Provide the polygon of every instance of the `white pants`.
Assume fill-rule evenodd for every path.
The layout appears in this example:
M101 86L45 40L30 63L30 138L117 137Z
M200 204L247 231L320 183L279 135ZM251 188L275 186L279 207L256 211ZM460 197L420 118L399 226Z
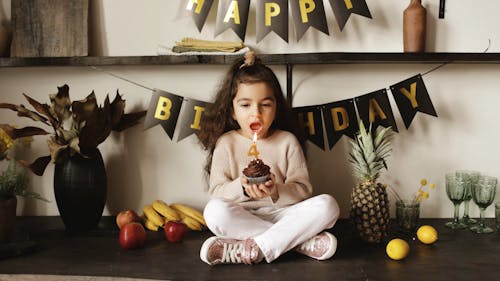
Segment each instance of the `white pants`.
M204 216L209 229L217 236L227 238L242 240L253 238L259 247L268 263L326 229L333 227L339 216L339 208L335 199L330 195L322 194L290 206L280 208L274 207L265 207L250 211L235 203L219 199L211 199L207 204L204 210Z

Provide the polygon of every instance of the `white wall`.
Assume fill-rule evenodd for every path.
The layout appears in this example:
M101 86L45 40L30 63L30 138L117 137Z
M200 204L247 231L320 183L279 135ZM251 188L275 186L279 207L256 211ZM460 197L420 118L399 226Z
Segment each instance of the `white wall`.
M382 180L407 196L416 190L422 176L437 184L437 189L431 192L431 198L424 202L421 208L421 217L451 217L453 208L444 191L444 173L458 169L474 169L500 178L498 140L500 136L497 114L500 100L496 84L500 75L500 64L450 64L425 76L424 80L439 118L419 113L408 130L404 127L395 103L389 95L400 132L394 140L394 151L388 163L390 169L382 175ZM170 202L183 202L202 208L208 199L204 191L202 168L205 156L193 135L178 143L170 140L161 127L157 127L144 131L139 126L120 134L113 134L100 146L107 167L109 188L105 214L116 214L120 209L131 208L139 211L143 205L157 198ZM230 30L214 39L216 0L201 35L191 19L182 16L180 1L150 0L146 1L118 0L92 0L92 16L94 21L92 55L116 56L131 55L156 55L158 44L170 46L185 36L215 40L239 40ZM410 1L366 0L374 19L352 15L341 33L336 23L329 2L325 0L330 36L310 28L297 43L291 25L289 45L273 33L257 44L255 38L255 10L253 2L245 43L261 53L334 52L400 52L402 48L402 12ZM20 93L25 93L48 103L48 93L55 93L57 86L68 83L72 99L82 99L94 89L99 101L103 101L106 94L114 94L117 88L127 101L127 109L147 108L151 94L148 90L87 67L28 67L24 68L0 68L1 102L25 103ZM436 66L429 64L338 64L340 65L295 66L294 71L294 106L314 105L350 98L386 87ZM496 14L500 7L500 2L493 0L471 1L464 0L446 1L446 19L438 19L438 1L422 1L428 9L427 52L483 52L491 39L490 52L500 52L498 27L500 19ZM208 101L213 97L215 89L227 66L192 65L188 66L111 66L103 69L151 88L158 88L183 96ZM347 216L350 192L354 183L347 160L349 146L346 139L342 139L331 151L323 151L309 145L308 163L316 193L330 193L338 199L343 217ZM18 210L19 215L58 215L52 187L53 165L49 165L43 177L31 176L32 189L51 199L51 204L23 199ZM18 155L32 160L47 153L45 138L39 137L30 151L19 151ZM1 110L1 123L13 123L20 126L32 123L19 119L12 112ZM272 66L284 87L286 78L284 66ZM2 0L0 8L10 12L10 1ZM472 204L471 215L478 216L478 209ZM488 217L494 216L491 206L486 213Z

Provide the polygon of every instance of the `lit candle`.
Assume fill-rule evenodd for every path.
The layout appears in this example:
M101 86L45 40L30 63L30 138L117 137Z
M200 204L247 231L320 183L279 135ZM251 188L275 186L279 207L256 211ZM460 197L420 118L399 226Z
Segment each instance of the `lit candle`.
M248 156L254 156L256 160L259 156L259 153L257 149L256 143L257 139L257 133L255 132L253 136L253 142L249 150L248 151Z

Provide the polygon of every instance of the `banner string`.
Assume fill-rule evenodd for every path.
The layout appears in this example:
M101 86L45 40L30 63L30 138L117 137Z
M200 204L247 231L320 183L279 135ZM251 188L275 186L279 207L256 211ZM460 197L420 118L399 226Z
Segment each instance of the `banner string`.
M133 81L131 80L115 74L111 72L95 66L89 66L93 69L98 71L103 72L118 79L125 81L148 90L153 91L154 91L154 89L141 84Z
M444 66L448 64L453 62L453 60L450 60L435 67L421 74L421 76L424 76ZM491 45L491 39L488 39L488 46L486 48L483 52L484 53L486 53L489 49Z
M151 91L154 91L154 89L126 78L105 70L99 67L93 66L91 64L90 68L94 70L102 72L121 80L135 85ZM421 76L424 76L441 68L453 62L453 60L452 60L445 62L421 74ZM488 45L484 51L482 53L486 53L489 49L491 45L491 39L488 39ZM183 98L186 99L187 101L187 98Z

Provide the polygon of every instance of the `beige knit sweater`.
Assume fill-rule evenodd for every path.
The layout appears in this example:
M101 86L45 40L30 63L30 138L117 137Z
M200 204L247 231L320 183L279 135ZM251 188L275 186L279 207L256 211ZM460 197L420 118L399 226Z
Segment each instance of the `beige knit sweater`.
M243 170L253 158L248 156L247 153L253 141L241 135L235 131L228 132L219 138L214 151L211 169L210 182L208 192L212 198L220 198L236 202L248 209L253 209L268 206L276 206L281 207L296 203L310 197L312 193L312 186L310 182L305 157L298 141L293 134L285 131L277 130L268 137L257 141L257 148L260 153L259 157L271 168L271 172L274 173L279 194L279 198L274 204L269 197L258 200L252 199L244 195L240 180Z

